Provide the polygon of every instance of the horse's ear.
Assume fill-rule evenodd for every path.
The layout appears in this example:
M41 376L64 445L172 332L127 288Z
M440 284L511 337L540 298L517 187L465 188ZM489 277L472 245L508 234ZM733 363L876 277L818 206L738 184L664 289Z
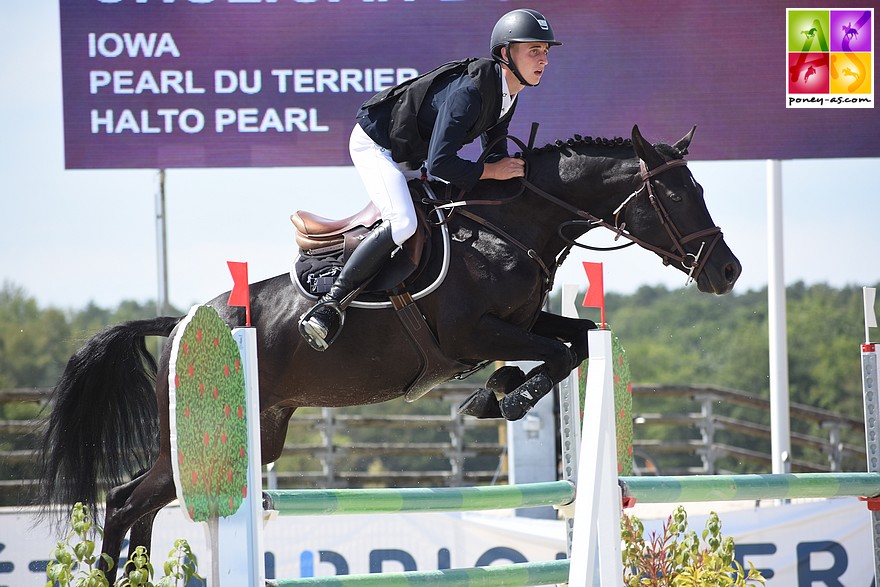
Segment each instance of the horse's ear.
M679 151L683 156L687 154L689 145L693 137L695 132L696 126L693 126L689 133L672 146Z
M664 159L649 142L644 139L641 134L637 125L634 125L632 132L632 141L636 155L645 162L648 168L652 169L664 163Z

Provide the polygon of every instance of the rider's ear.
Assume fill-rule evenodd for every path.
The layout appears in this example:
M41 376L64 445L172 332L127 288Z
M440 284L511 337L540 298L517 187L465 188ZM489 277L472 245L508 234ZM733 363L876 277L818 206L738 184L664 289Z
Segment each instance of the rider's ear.
M634 125L632 132L632 141L635 152L638 157L646 163L648 169L652 169L662 165L665 161L663 157L656 151L653 146L642 137L637 125Z

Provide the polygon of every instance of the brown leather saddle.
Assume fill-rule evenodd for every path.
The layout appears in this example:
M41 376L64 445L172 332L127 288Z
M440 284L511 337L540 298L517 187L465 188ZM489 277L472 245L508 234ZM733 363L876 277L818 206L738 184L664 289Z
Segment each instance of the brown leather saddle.
M308 263L323 259L333 268L339 269L367 234L382 221L379 211L372 202L358 212L343 219L330 219L302 210L291 215L291 220L296 229L295 239L301 254L301 262ZM417 207L419 218L419 229L390 260L379 274L371 280L366 289L365 297L376 297L376 293L400 289L408 278L421 272L420 263L427 258L430 248L430 230L424 212ZM310 294L318 296L328 291L337 271L325 268L300 277L300 281Z

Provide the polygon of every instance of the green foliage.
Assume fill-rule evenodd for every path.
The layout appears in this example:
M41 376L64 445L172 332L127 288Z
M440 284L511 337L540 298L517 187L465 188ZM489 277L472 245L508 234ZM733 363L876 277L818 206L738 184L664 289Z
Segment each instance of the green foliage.
M41 310L34 299L27 297L23 290L6 283L0 291L0 388L52 385L59 375L74 347L68 343L70 336L70 327L63 313L56 309Z
M608 294L606 300L607 318L626 351L634 384L710 385L742 390L760 397L769 397L768 327L767 290L737 291L727 296L707 295L690 288L645 287L630 295ZM863 336L861 287L850 286L842 288L796 283L787 287L790 401L828 409L862 419L862 400L858 346ZM54 386L70 356L96 331L116 322L155 316L155 304L126 301L109 310L92 304L76 311L42 307L20 287L6 282L0 289L0 389ZM378 465L386 470L446 470L449 461L442 457L394 455L389 452L376 455L337 454L338 467L359 472ZM448 407L428 396L415 403L396 402L358 408L357 413L367 415L448 413ZM388 442L383 430L358 429L342 423L333 430L338 442ZM442 442L448 439L448 431L429 426L421 430L396 430L395 442ZM687 413L696 407L666 400L646 402L638 398L634 412ZM319 471L318 462L300 453L285 455L277 464L277 471ZM695 430L682 426L663 432L636 430L637 439L685 440L699 437ZM0 420L25 420L35 417L37 404L0 404ZM748 446L758 452L769 452L769 444L719 429L716 440L736 446ZM33 439L21 434L0 433L0 451L31 449ZM306 445L321 443L317 425L314 431L292 431L288 443ZM0 480L27 478L22 464L0 462ZM497 466L497 457L479 455L466 461L469 470L491 470ZM729 459L717 462L720 469L744 473L758 471L753 464ZM497 442L497 430L479 427L467 433L477 442ZM792 432L822 436L827 434L811 423L792 420ZM718 415L738 417L745 408L718 403L713 407ZM18 505L19 495L0 491L0 505ZM293 418L320 414L319 408L299 409ZM580 308L581 316L598 319L597 310ZM862 458L856 463L844 461L844 471L864 466ZM848 445L864 446L863 438L843 438ZM667 462L660 468L690 466L692 462ZM769 425L769 413L758 414L757 422ZM468 378L467 383L477 384L486 372ZM823 462L826 457L817 451L813 462Z
M103 531L93 520L89 511L80 502L74 506L71 516L71 530L63 541L59 541L51 554L52 559L47 567L47 587L110 587L107 578L96 566L100 556L108 568L113 568L114 562L106 554L96 555L93 536L103 537ZM115 583L114 587L176 587L187 584L191 578L202 579L197 573L197 560L186 540L181 539L176 541L163 568L165 576L153 584L154 571L144 546L137 547L123 567L124 576Z
M133 301L124 301L115 310L105 310L91 304L81 311L64 311L54 307L40 308L34 298L29 296L24 289L6 281L0 289L0 389L35 387L49 387L55 384L69 358L87 338L108 325L128 320L148 318L157 315L154 303L141 304Z
M692 288L671 290L645 286L630 295L610 294L606 296L607 321L626 350L634 383L641 385L704 385L741 390L761 398L769 398L768 294L766 289L733 293L726 296L707 295ZM827 410L857 419L863 418L859 348L863 338L862 287L850 286L838 289L823 284L809 285L798 283L787 286L786 305L790 401ZM699 413L700 405L679 400L637 398L633 408L635 413ZM662 430L657 427L636 429L636 440L688 441L700 438L696 428L670 426ZM715 441L735 446L747 446L757 452L769 453L770 444L731 430L718 429ZM715 464L722 470L744 473L765 471L761 465L721 455ZM665 453L657 456L662 470L698 466L695 461ZM811 421L791 421L792 432L827 438L827 432ZM716 415L741 419L748 408L718 402L713 405ZM828 458L817 449L798 448L793 459L823 464ZM846 457L843 470L864 470L864 459ZM842 441L851 446L864 446L864 437L848 431ZM747 420L770 426L769 413L749 413ZM579 308L582 317L597 319L595 309Z
M721 296L706 295L693 288L674 290L647 286L628 296L609 294L606 298L607 320L629 356L634 383L710 385L748 391L766 397L769 393L769 369L767 289ZM823 284L809 286L796 282L786 289L786 308L791 401L834 410L855 417L861 417L861 382L859 366L859 345L864 337L861 287L849 286L839 290ZM583 317L591 317L589 309L581 309Z
M57 584L61 587L108 587L108 582L103 573L95 567L99 558L95 553L95 544L89 537L96 533L103 538L102 529L94 523L90 511L78 502L74 507L71 517L71 530L63 540L58 542L51 554L52 560L47 567L48 587ZM114 563L108 556L101 554L108 568L112 568ZM71 540L79 538L77 542L72 544Z
M624 584L628 587L746 587L752 585L765 585L765 580L750 562L748 572L734 558L735 545L731 537L722 537L720 520L715 512L711 513L700 536L688 529L687 514L683 506L679 506L664 524L662 534L653 531L646 542L642 523L636 516L624 515L621 521L621 535L623 543Z

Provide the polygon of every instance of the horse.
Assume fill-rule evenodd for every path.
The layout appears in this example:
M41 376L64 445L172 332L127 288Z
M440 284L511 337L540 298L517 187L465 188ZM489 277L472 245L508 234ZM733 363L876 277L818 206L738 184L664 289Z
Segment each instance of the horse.
M535 148L514 138L526 164L526 177L516 180L480 182L463 200L453 192L446 207L450 248L445 280L429 294L413 302L433 335L438 353L449 360L432 371L433 382L446 381L493 361L535 361L540 364L527 374L496 378L494 387L510 420L521 416L588 356L587 332L597 326L591 320L562 317L543 310L556 271L579 237L591 229L602 226L654 253L688 275L700 291L722 295L731 291L742 269L707 210L702 189L692 175L684 158L696 127L674 144L649 144L634 125L630 139L596 139L580 136ZM49 505L81 502L97 513L99 495L106 492L102 552L117 561L126 535L130 530L130 548L149 547L156 513L175 498L169 435L169 344L156 361L146 349L145 336L172 336L183 317L159 317L113 325L92 336L70 359L52 394L42 438L37 502L49 512ZM298 406L341 407L383 402L401 397L422 368L420 353L392 309L348 308L344 331L326 352L314 352L298 333L297 320L315 301L296 288L288 272L250 285L251 320L258 336L261 442L264 465L280 457L290 418ZM245 324L245 308L228 306L228 291L208 302L230 326ZM442 256L435 246L427 256L425 275L438 272ZM428 184L436 194L451 188L434 180ZM99 565L112 582L116 573L102 560Z
M807 70L804 76L804 83L808 82L809 77L817 73L816 69L811 65L810 65Z
M806 38L810 39L814 38L817 32L817 28L812 28L808 30L802 30L800 34L804 34Z

